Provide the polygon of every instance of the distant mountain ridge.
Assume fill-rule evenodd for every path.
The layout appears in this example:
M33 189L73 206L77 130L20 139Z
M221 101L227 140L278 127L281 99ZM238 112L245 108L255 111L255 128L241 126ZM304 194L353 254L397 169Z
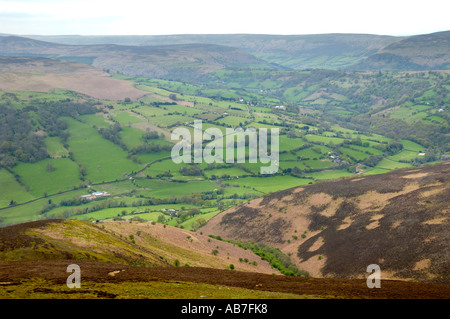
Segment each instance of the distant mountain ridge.
M336 69L356 63L386 46L404 38L390 36L363 34L329 34L307 35L275 35L253 34L231 34L215 35L211 34L195 35L185 35L129 36L30 36L30 38L58 43L77 45L111 44L128 45L167 45L196 43L221 45L238 48L265 60L270 63L275 63L286 68L293 69L320 68L327 69Z
M364 61L354 67L354 69L369 70L375 71L380 70L417 70L450 69L450 31L445 31L424 35L412 36L391 44L369 57Z
M409 71L443 69L450 69L450 30L429 34L404 37L364 34L275 35L253 34L195 35L121 36L33 36L24 37L10 36L0 36L0 55L29 55L63 59L90 64L105 69L130 75L184 79L187 75L198 76L223 68L286 69L293 70L316 69L325 69L355 71Z
M242 68L275 69L276 67L254 56L239 49L221 45L207 44L184 44L153 46L130 46L110 44L100 45L74 45L60 44L14 36L0 37L0 56L23 56L42 57L65 60L90 64L103 70L135 76L179 78L194 77L223 68Z

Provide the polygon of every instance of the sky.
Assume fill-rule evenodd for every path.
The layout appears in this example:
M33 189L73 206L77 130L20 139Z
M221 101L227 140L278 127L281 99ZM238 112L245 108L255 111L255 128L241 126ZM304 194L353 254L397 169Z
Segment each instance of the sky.
M450 0L378 0L374 1L358 0L228 0L221 1L213 0L129 0L125 1L101 0L0 0L0 33L23 35L154 35L181 34L235 34L239 33L260 34L282 34L363 33L399 36L421 34L450 30Z

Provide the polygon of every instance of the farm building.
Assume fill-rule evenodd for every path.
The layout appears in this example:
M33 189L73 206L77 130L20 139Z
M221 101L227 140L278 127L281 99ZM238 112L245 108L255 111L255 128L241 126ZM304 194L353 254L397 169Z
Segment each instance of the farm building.
M81 198L88 200L92 200L97 198L100 197L105 196L109 196L110 194L106 192L93 192L92 194L88 195L81 195Z

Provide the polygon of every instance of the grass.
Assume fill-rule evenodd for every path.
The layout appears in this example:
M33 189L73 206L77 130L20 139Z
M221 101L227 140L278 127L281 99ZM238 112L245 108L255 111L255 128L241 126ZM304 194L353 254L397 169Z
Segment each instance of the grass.
M382 160L376 165L376 168L386 169L391 170L399 168L404 168L411 167L411 165L407 163L402 163L396 162L392 160L386 158Z
M304 145L304 141L302 139L296 138L289 138L285 135L280 135L279 138L279 150L282 151L288 151L292 149L300 147Z
M129 219L134 217L138 217L144 219L144 220L155 221L157 220L158 216L162 214L161 210L166 209L171 209L180 210L183 208L188 209L196 206L187 204L169 204L153 205L135 206L131 206L131 200L135 202L136 198L129 198L128 203L129 207L121 207L107 208L93 212L85 214L75 215L70 218L81 220L95 220L110 219L115 217L120 216L125 219ZM53 214L56 213L61 212L66 209L72 210L71 206L66 208L62 207L48 212ZM92 205L92 203L90 204L80 206L81 210L84 207L88 207ZM78 207L73 207L75 213ZM125 216L121 213L125 211ZM136 214L133 212L137 212Z
M153 116L161 116L170 113L168 110L161 108L146 106L141 106L134 110L137 112L143 115L144 116L148 119L152 117Z
M351 176L354 175L346 170L327 170L323 171L310 173L306 173L305 176L312 178L316 180L327 180L336 179L338 178Z
M80 120L84 123L89 125L93 127L94 126L96 126L98 128L105 128L109 127L112 122L108 123L107 124L107 120L100 114L89 114L87 115L82 115L80 116Z
M23 186L19 184L11 173L4 169L0 169L0 189L2 190L0 193L0 207L7 207L12 200L18 203L22 203L34 198L34 196L28 192Z
M225 117L218 120L217 119L217 123L221 123L223 124L230 125L233 127L241 127L243 123L249 120L248 118L239 117L235 116L225 116Z
M62 158L58 159L47 159L34 163L19 163L13 170L19 175L22 182L29 187L30 193L39 198L45 194L43 193L54 194L61 191L69 190L83 182L79 179L80 173L79 168L76 163L67 158ZM52 166L53 170L49 171L46 166Z
M333 163L329 160L304 160L303 163L312 169L316 170L319 169L327 169L332 167L333 165Z
M303 299L310 298L313 296L299 295L286 293L255 290L236 287L220 286L209 284L174 281L161 281L155 280L144 282L134 282L136 281L113 283L101 283L83 280L79 289L75 288L69 288L64 284L59 284L39 278L23 279L18 285L8 286L8 289L4 289L0 290L0 299L7 299L108 299L112 298L129 299L243 299Z
M418 157L418 153L415 151L404 150L399 153L388 157L386 158L395 161L409 161L413 159Z
M61 142L59 137L55 136L56 137L46 137L45 139L45 143L47 150L49 154L52 158L57 158L65 156L69 155L68 154L68 152L64 147Z
M70 137L68 141L69 146L73 154L75 161L81 165L86 169L86 176L92 183L96 183L108 181L113 181L119 179L123 179L127 173L139 170L142 166L133 162L127 158L127 153L117 145L110 141L105 139L94 129L85 124L81 123L68 117L67 121L69 128Z
M125 111L118 111L120 112L115 111L111 113L114 119L114 120L118 121L121 125L126 125L143 122L144 120L136 116L136 114L131 113L133 112Z
M122 129L120 133L120 138L129 149L132 149L137 147L143 144L143 142L142 137L144 132L140 130L130 127L122 127Z
M181 183L161 180L145 179L137 179L135 184L140 187L145 189L145 194L152 197L159 198L176 197L181 196L185 196L193 194L207 192L212 191L219 188L217 185L209 181L193 181L185 183Z
M164 174L165 172L169 172L175 177L181 177L180 168L189 165L184 163L178 164L174 163L171 158L164 160L155 163L143 171L142 175L146 176L147 175L151 177L156 177L160 174ZM168 154L170 157L170 153L165 153Z
M350 148L340 147L339 150L344 154L358 162L363 160L370 156L371 155L360 151L351 149Z
M157 152L153 153L149 153L139 154L137 156L141 161L144 164L149 164L157 160L167 157L171 158L171 153L169 152Z
M369 169L363 174L366 175L370 175L383 174L389 172L389 170L388 169L376 168L372 168L374 169Z
M47 205L49 200L52 200L53 203L58 203L64 199L69 199L86 194L86 189L80 189L65 193L59 194L36 200L26 204L22 205L15 206L1 211L1 215L3 218L3 225L9 225L23 223L28 221L32 221L42 219L39 213L42 208Z
M192 225L199 219L203 219L206 221L207 221L215 216L219 213L219 210L215 209L213 211L197 215L180 224L184 229L188 229L192 230Z
M306 165L304 160L295 161L297 160L293 161L284 161L280 162L280 168L283 169L287 169L296 167L302 170L304 170L310 168Z
M195 119L195 118L187 116L179 115L164 115L162 116L158 116L149 118L149 121L155 124L160 127L167 127L175 125L179 125L179 126L185 123L186 122L193 123Z
M415 152L419 152L425 149L424 148L424 147L417 143L407 140L401 140L400 142L402 143L405 150L413 151Z
M284 189L307 184L313 180L305 178L298 178L291 176L285 175L287 176L273 176L261 178L255 177L249 177L241 178L231 181L230 184L235 185L243 186L252 189L265 193L269 193Z
M209 179L213 175L220 177L224 175L229 175L230 177L241 176L249 175L249 173L244 171L239 168L235 167L232 167L228 168L221 168L219 169L205 170L204 173Z
M343 143L345 139L343 138L332 137L328 137L320 135L306 135L307 140L311 142L318 142L322 143L327 144L331 142L335 144L335 145L338 144Z
M96 185L93 188L97 191L107 192L112 195L114 195L126 193L130 192L134 187L131 180L125 180L125 181L109 183L108 184Z
M175 112L182 113L183 115L192 116L203 112L203 111L198 109L187 106L181 105L167 105L163 107L168 110L167 111L172 113Z
M297 156L302 156L300 157L305 158L312 159L317 158L321 156L322 155L318 153L310 148L306 148L298 151L296 153Z

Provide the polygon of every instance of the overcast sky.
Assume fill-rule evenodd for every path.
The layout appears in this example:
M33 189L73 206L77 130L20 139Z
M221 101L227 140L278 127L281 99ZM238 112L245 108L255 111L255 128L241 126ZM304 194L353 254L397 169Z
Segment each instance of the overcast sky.
M213 34L236 33L269 34L363 33L391 35L411 35L450 30L450 0L378 0L374 1L358 0L225 0L149 0L145 1L131 0L122 1L104 0L6 0L0 0L0 33L6 33L24 35L38 34L47 35L75 34L84 35L147 35L170 34Z

